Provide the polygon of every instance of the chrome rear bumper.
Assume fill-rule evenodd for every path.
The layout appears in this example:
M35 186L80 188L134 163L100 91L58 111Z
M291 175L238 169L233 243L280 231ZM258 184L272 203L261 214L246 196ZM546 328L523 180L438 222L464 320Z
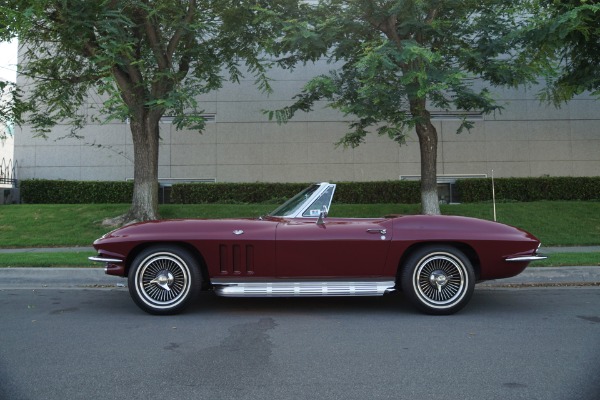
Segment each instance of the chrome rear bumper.
M505 259L505 261L510 262L529 262L547 259L549 257L542 255L532 255L528 256L520 256L512 257Z

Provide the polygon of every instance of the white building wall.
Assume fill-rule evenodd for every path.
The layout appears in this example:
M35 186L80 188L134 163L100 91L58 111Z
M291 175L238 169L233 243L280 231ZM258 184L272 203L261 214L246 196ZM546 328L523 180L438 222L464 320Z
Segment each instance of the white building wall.
M0 160L4 159L6 162L13 159L14 149L14 139L13 135L9 133L6 127L0 125Z
M406 145L401 147L387 137L369 136L364 144L355 149L336 148L334 144L346 133L348 119L321 104L316 105L314 112L298 115L284 126L270 121L261 111L280 108L287 104L309 78L323 72L330 66L299 68L293 73L280 71L274 75L274 93L268 96L257 91L251 78L238 85L228 84L221 90L201 98L201 105L207 114L215 115L215 122L208 123L204 132L178 131L169 123L161 124L161 136L159 177L165 179L215 179L219 182L304 182L322 180L346 181L396 180L401 176L420 174L419 148L415 133L411 134ZM500 113L483 117L470 132L456 133L458 121L450 119L434 121L440 137L438 152L439 175L490 174L493 168L496 177L555 176L600 176L600 102L582 95L559 109L539 104L533 91L506 90L497 92L497 97L506 108ZM34 138L29 126L17 130L15 141L15 156L18 163L20 179L123 180L133 177L132 143L128 124L112 123L104 125L91 124L80 132L84 139L58 139L68 132L67 126L58 126L46 139Z

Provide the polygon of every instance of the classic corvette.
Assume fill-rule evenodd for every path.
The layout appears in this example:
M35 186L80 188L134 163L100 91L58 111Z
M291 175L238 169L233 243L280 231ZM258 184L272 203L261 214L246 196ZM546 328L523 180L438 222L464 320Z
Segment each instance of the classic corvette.
M221 296L244 297L322 296L377 296L399 290L420 311L430 314L451 314L463 308L470 300L476 282L515 276L524 270L530 261L546 258L538 254L540 241L528 232L495 222L455 216L397 215L378 218L331 218L327 215L337 185L323 182L311 185L266 216L252 219L197 220L193 219L154 221L126 226L108 233L93 243L98 254L90 260L105 263L105 273L128 278L129 294L140 308L152 314L171 314L179 312L192 303L200 290L211 290Z

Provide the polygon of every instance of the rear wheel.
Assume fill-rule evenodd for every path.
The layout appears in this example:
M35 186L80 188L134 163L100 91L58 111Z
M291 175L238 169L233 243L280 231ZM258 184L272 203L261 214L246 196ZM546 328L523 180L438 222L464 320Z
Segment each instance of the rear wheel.
M176 246L154 246L144 250L134 259L128 275L128 283L130 295L136 304L143 310L149 313L162 315L175 314L181 311L190 304L198 294L201 283L201 276L198 263L194 256L184 249Z
M401 283L402 289L407 299L423 312L436 315L447 315L455 313L464 307L469 301L473 293L475 284L473 268L468 258L460 251L454 247L446 245L431 245L419 249L412 253L403 265L401 276Z

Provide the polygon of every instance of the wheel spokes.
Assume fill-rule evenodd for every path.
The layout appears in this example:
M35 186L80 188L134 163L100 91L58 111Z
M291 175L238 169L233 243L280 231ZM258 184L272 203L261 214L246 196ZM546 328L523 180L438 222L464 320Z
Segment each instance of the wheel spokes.
M162 305L167 305L177 301L182 297L189 286L189 277L186 269L181 260L167 254L161 254L147 260L142 267L139 277L139 285L145 297L152 302Z
M451 303L461 296L466 286L466 276L464 268L460 262L449 255L441 254L435 254L428 257L421 262L415 277L418 290L423 298L429 302L438 305L442 305Z

